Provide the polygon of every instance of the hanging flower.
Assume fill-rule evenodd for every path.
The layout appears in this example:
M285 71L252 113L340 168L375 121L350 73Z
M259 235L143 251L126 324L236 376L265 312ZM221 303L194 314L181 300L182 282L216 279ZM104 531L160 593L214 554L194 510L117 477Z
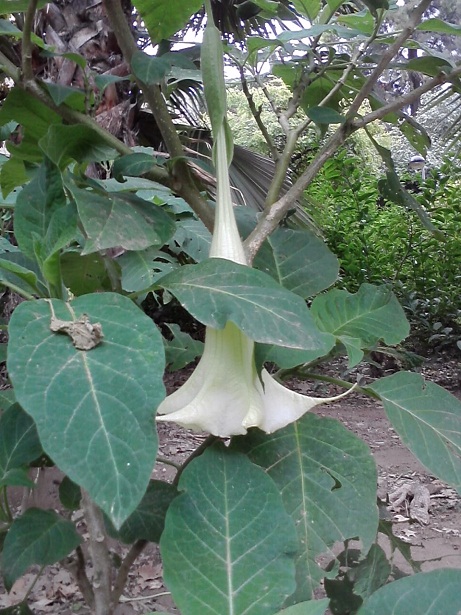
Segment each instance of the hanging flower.
M269 434L295 421L318 404L325 403L341 398L345 394L329 398L308 397L289 390L273 379L265 369L258 373L254 357L254 342L229 320L223 329L207 328L203 355L197 367L187 382L159 405L157 421L173 421L185 427L223 437L244 434L251 427L257 427ZM234 214L229 179L230 138L225 119L225 86L219 61L222 56L219 37L209 22L206 28L207 44L216 44L209 55L210 61L207 69L206 56L202 56L202 69L205 82L207 73L211 73L210 84L215 89L213 102L208 104L214 136L214 158L216 170L217 187L215 221L209 257L227 259L243 265L248 265ZM205 95L209 91L205 83Z
M175 422L187 428L224 437L246 433L248 428L257 427L269 434L295 421L316 405L336 400L345 394L329 398L308 397L289 390L273 379L265 369L258 373L254 358L254 342L229 320L223 329L207 328L203 355L197 367L187 382L163 401L159 406L157 420ZM225 136L221 131L216 140L217 180L218 188L215 227L209 256L223 258L247 265L244 249L239 234L234 214L229 183Z

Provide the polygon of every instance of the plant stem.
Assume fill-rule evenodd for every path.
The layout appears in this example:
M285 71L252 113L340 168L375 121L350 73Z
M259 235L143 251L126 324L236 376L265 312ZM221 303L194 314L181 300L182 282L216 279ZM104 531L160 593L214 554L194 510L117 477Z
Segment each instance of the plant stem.
M25 15L22 40L22 69L23 77L26 81L32 79L33 79L32 54L32 50L31 33L32 33L37 5L37 0L29 0L29 4Z
M113 607L115 609L125 588L129 572L133 563L141 553L148 543L148 540L137 540L131 547L129 551L123 560L118 572L114 585L111 598Z
M389 113L397 111L410 104L421 97L422 95L435 89L436 87L445 83L449 83L461 75L461 65L447 73L442 72L438 75L427 81L421 86L413 90L403 97L398 98L358 119L354 120L351 125L354 131L364 127L373 121L381 119Z
M265 140L274 161L276 161L279 155L278 151L266 127L261 118L262 110L262 106L257 108L252 94L249 88L243 67L239 64L240 82L250 110L262 135Z
M156 461L156 462L171 466L172 467L179 471L181 469L182 465L168 459L162 456L157 456Z
M363 86L351 105L346 116L347 119L353 119L364 101L371 93L379 78L399 51L402 46L414 31L421 20L423 13L430 5L432 0L422 0L419 5L409 12L409 22L396 39L393 44L389 46L382 56L372 73Z
M35 577L33 581L27 590L25 595L23 599L23 602L27 602L27 600L41 575L46 565L42 565L39 571Z
M86 492L82 489L82 507L86 522L89 535L89 548L92 560L93 568L93 578L92 582L94 597L94 615L113 615L113 610L111 602L111 582L112 564L109 555L103 515L101 511L91 499Z
M250 264L264 241L273 231L283 219L296 200L299 199L305 189L316 176L325 163L337 150L349 134L342 125L326 142L310 165L287 192L269 207L266 208L255 228L247 238L244 243L248 260Z

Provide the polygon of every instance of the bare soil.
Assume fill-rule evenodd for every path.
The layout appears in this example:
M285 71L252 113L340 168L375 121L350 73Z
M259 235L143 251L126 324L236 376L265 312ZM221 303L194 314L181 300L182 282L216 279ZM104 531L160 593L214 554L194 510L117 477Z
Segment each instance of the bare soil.
M409 519L408 500L395 510L388 509L387 513L394 524L394 533L410 544L413 559L421 563L421 570L426 571L441 567L461 567L461 499L452 488L442 483L422 466L402 444L380 405L367 398L355 396L328 406L320 406L316 414L337 419L369 445L377 464L379 477L378 495L385 503L389 495L405 484L416 482L430 487L429 523L423 525ZM170 613L178 613L162 581L162 569L157 547L152 544L137 560L130 575L129 582L115 615L131 615L166 610ZM75 613L86 615L89 611L80 598L75 582L69 572L57 566L48 566L31 592L29 603L34 613L69 615ZM171 425L160 427L160 455L179 462L183 462L203 440L202 436L188 433L180 428ZM461 397L461 374L458 359L441 355L427 362L421 369L424 376ZM59 509L57 489L61 477L54 468L42 472L39 488L23 505L37 505ZM18 603L36 577L31 571L16 582L10 594L0 592L0 609ZM154 474L156 478L171 480L175 470L168 465L158 464ZM190 371L185 370L170 376L168 384L172 390L188 378ZM394 563L405 572L410 572L409 566L398 554ZM306 383L295 381L289 385L306 393ZM361 376L370 379L370 369L363 366ZM322 395L328 392L316 390L316 394ZM85 530L81 524L83 535Z

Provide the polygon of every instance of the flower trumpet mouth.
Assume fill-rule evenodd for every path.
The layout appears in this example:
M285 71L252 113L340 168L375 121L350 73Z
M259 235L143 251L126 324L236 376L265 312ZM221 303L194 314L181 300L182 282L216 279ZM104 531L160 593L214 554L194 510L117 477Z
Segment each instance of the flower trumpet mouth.
M223 437L245 434L250 427L257 427L268 433L278 430L295 421L317 405L334 401L341 398L349 392L333 397L325 398L308 397L289 390L273 379L264 368L259 376L254 361L254 342L230 321L222 330L207 328L204 353L197 367L187 382L162 402L159 407L157 421L173 421L187 428Z

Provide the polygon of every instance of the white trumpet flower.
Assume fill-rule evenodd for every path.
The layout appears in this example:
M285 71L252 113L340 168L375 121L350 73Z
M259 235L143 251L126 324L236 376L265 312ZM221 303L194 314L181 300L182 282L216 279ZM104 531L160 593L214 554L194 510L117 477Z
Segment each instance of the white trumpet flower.
M258 375L254 358L254 342L229 320L223 329L207 328L203 355L197 367L187 382L163 401L159 406L157 420L175 422L187 428L210 433L222 437L243 434L251 427L257 427L269 434L295 421L318 404L334 401L346 394L328 398L308 397L289 390L273 379L264 368ZM229 183L224 126L216 138L217 182L218 188L215 227L209 256L223 258L247 265L244 249L239 234L234 214Z
M272 378L264 368L258 376L254 360L254 342L243 333L232 323L228 322L222 330L207 328L204 353L196 369L187 382L163 401L158 411L162 415L156 418L162 421L172 421L192 430L207 432L222 437L245 434L250 427L257 427L269 434L295 421L318 404L337 400L347 393L329 398L308 397L287 389Z

